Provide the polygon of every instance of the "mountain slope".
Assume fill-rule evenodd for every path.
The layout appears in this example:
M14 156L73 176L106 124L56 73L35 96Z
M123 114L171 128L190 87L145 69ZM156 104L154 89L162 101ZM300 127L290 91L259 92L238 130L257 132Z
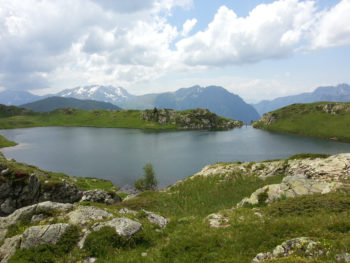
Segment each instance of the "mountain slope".
M71 108L85 110L110 109L108 110L120 110L121 108L113 104L109 103L92 100L82 100L73 98L55 97L49 97L49 98L22 105L21 107L32 110L38 112L47 112L52 111L56 109L63 108Z
M339 103L331 102L316 102L318 103L304 104L294 104L263 115L261 119L253 124L253 127L271 131L296 134L316 137L347 142L350 142L350 103L337 102Z
M190 88L184 88L180 89L175 92L169 92L158 94L149 94L147 95L134 97L126 102L123 107L143 109L152 107L163 108L169 108L177 110L183 110L197 108L205 108L221 116L242 121L249 124L251 120L258 120L259 115L253 107L245 102L237 95L231 93L222 87L214 86L205 87L195 86Z
M296 103L309 103L322 101L343 102L350 102L350 86L346 84L339 84L338 86L334 86L320 87L310 93L304 93L292 96L280 97L270 101L264 100L258 103L253 105L255 108L261 115L265 113Z
M120 105L126 101L134 96L130 94L124 89L119 87L117 88L110 86L103 86L93 85L91 86L78 87L71 89L67 89L60 92L54 95L61 97L71 97L79 99L87 100L88 99L92 100L108 102L113 104Z
M38 100L42 98L44 98L43 97L31 94L31 93L24 91L18 91L6 90L0 93L0 104L8 105L12 105L17 106Z

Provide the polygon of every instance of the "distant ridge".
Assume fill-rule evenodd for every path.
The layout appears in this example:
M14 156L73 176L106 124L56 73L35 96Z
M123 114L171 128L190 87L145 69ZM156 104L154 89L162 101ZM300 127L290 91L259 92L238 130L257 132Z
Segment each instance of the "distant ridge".
M47 112L52 111L56 109L63 108L71 108L83 110L94 110L103 109L116 110L120 110L121 108L113 104L109 103L92 100L83 100L72 98L67 98L54 96L23 105L21 107L32 110L38 112Z
M44 98L45 97L38 96L30 93L26 91L9 90L5 90L5 91L0 92L0 104L8 105L12 105L17 106L28 103Z
M258 103L253 105L260 115L295 103L308 103L325 101L336 102L350 102L350 86L347 84L340 84L336 86L331 86L319 87L312 92L308 93L304 93L296 95L277 98L273 100L264 100Z

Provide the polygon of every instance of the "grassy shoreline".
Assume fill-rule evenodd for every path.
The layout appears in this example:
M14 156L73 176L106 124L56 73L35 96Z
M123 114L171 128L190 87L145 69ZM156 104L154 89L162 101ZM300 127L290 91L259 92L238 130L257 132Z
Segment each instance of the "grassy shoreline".
M339 103L317 102L319 103L303 104L294 104L266 114L258 121L253 124L253 127L273 132L292 134L312 137L349 143L350 141L350 103Z
M15 146L18 145L17 143L9 140L4 137L5 136L0 135L0 148L9 147Z

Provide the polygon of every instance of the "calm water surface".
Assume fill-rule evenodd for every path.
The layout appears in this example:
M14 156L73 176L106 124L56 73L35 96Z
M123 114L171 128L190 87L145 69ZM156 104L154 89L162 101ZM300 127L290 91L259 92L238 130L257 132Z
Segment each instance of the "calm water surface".
M20 144L16 147L6 148L1 150L6 157L37 166L44 170L60 172L75 176L88 177L95 177L109 179L119 186L127 184L132 185L143 173L142 167L149 162L153 164L161 187L166 186L197 172L206 165L218 162L247 161L258 161L270 159L285 158L296 153L307 152L336 154L334 153L350 152L350 144L292 135L276 134L247 127L226 131L216 132L200 131L166 132L145 132L140 130L97 128L82 128L47 127L43 128L34 128L7 130L0 130L0 134Z

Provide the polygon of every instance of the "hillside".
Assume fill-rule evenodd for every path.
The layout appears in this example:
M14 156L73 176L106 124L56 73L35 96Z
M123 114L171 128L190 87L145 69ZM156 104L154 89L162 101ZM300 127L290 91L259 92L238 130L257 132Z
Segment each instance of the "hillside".
M215 86L203 87L195 86L190 88L183 88L176 91L157 94L151 94L140 96L136 96L127 101L123 106L126 108L134 108L141 109L157 107L158 108L168 108L178 110L184 110L194 108L205 108L221 116L242 121L245 123L249 123L253 120L259 119L259 115L253 107L242 100L239 96L232 93L221 87Z
M97 110L101 109L110 110L120 110L121 108L113 104L99 101L91 100L83 100L72 98L59 97L55 96L56 97L50 97L30 103L19 106L21 107L38 112L47 112L55 110L61 108L70 108L84 110Z
M253 127L276 132L291 133L301 135L311 136L328 139L350 142L350 103L317 102L319 103L305 104L294 104L272 112L264 114L261 119L253 124Z
M2 263L37 262L95 262L140 262L201 262L205 263L220 262L312 263L333 262L343 262L349 258L350 236L349 212L350 208L349 181L350 154L341 154L328 157L324 155L300 155L284 160L238 163L221 163L204 167L200 172L166 189L159 191L148 191L122 201L115 192L116 188L107 181L89 178L74 178L66 175L47 172L32 166L5 159L0 153L0 188L14 191L0 192L1 213L7 215L0 218L0 259ZM22 189L27 189L22 196L17 195Z
M310 93L304 93L296 95L277 98L271 101L265 100L253 105L255 108L261 115L268 112L273 111L291 104L300 103L307 103L327 101L334 102L350 102L350 86L346 84L339 84L338 86L334 86L320 87Z
M243 126L241 122L227 119L216 115L204 109L199 109L184 111L162 110L157 111L151 110L146 111L132 110L121 110L117 111L109 110L97 110L87 111L68 108L59 109L49 112L38 113L24 109L11 106L0 105L0 116L5 116L0 118L0 129L36 127L58 126L95 127L126 128L164 130L188 130L192 129L217 130L230 129Z

